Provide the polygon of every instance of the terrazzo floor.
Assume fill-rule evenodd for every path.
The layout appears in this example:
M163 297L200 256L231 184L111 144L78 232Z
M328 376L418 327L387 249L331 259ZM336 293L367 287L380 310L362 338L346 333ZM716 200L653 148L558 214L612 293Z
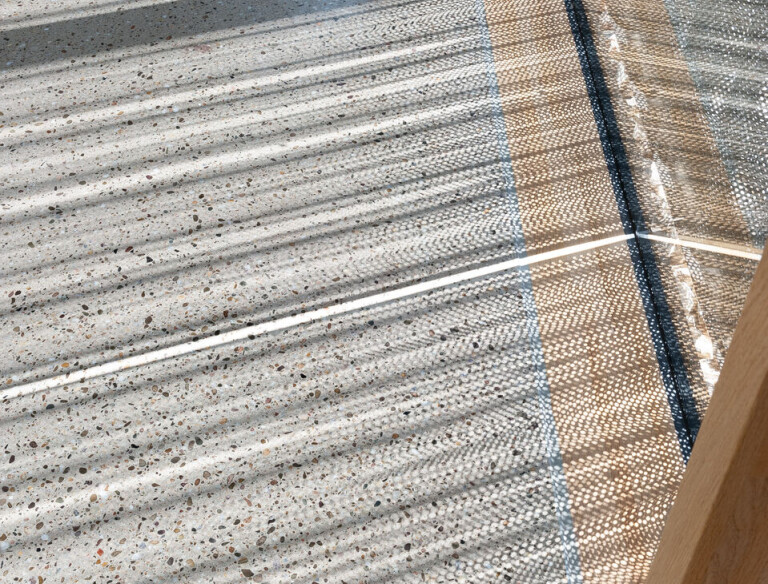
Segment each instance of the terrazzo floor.
M561 581L564 569L540 419L527 331L515 270L311 323L85 380L77 380L77 371L387 291L511 257L513 239L490 112L487 71L477 7L472 1L391 2L67 2L4 4L0 10L4 38L0 141L11 162L2 166L2 312L5 447L0 498L0 573L3 582L359 582L490 581L512 574L527 581ZM28 384L72 373L46 388Z

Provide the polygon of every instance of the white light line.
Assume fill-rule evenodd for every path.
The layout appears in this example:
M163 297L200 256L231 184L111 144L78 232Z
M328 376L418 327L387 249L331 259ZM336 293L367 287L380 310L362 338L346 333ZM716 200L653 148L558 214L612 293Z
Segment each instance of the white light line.
M755 252L721 245L717 245L694 240L686 239L672 238L655 234L639 232L637 236L644 239L706 251L726 255L748 259L759 261L763 255L759 252Z
M520 258L516 258L385 292L279 319L250 326L220 334L91 367L85 369L16 386L0 391L0 399L19 397L69 384L80 383L93 378L227 344L308 323L322 319L364 309L498 273L523 266L530 265L598 248L609 246L633 238L633 234L622 234Z

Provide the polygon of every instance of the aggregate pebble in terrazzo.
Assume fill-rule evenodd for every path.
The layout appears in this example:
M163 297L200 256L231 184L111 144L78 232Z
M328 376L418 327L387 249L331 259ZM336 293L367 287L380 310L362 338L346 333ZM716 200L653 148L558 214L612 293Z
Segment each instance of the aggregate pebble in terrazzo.
M4 450L0 571L4 583L41 577L46 582L415 582L564 581L564 571L540 418L529 330L519 292L519 275L510 273L359 313L164 362L6 402L4 424L14 430Z

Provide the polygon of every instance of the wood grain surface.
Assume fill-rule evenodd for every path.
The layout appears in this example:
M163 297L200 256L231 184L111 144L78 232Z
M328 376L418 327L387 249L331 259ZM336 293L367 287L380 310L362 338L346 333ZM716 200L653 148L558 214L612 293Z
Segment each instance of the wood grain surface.
M768 261L764 257L759 266L721 375L666 526L647 583L652 584L747 584L768 582L768 432L766 428L768 417L768 276Z

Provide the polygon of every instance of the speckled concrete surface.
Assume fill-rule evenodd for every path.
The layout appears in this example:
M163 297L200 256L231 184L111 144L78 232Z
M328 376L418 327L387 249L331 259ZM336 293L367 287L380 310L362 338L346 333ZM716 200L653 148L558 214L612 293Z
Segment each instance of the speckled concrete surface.
M427 3L366 2L146 3L73 19L66 10L49 25L4 24L17 48L4 55L0 142L12 154L0 171L2 190L3 317L1 334L13 340L13 349L0 355L0 365L11 384L93 364L362 294L511 255L511 236L495 137L491 126L487 79L474 1L440 0Z
M560 542L541 426L529 327L519 295L519 277L512 273L437 292L416 302L407 300L352 316L324 321L239 344L12 401L6 408L5 427L13 423L18 441L6 447L15 459L6 469L0 499L3 509L2 573L54 582L227 582L244 580L244 575L263 582L418 582L486 581L564 582Z
M440 0L432 2L170 2L22 4L2 7L4 38L0 140L9 160L0 170L3 268L2 369L5 388L136 354L511 257L515 249L491 108L481 26L474 1ZM539 409L530 334L514 272L407 301L5 401L2 426L14 436L5 446L0 497L0 571L3 581L66 582L331 582L566 581L561 542Z

